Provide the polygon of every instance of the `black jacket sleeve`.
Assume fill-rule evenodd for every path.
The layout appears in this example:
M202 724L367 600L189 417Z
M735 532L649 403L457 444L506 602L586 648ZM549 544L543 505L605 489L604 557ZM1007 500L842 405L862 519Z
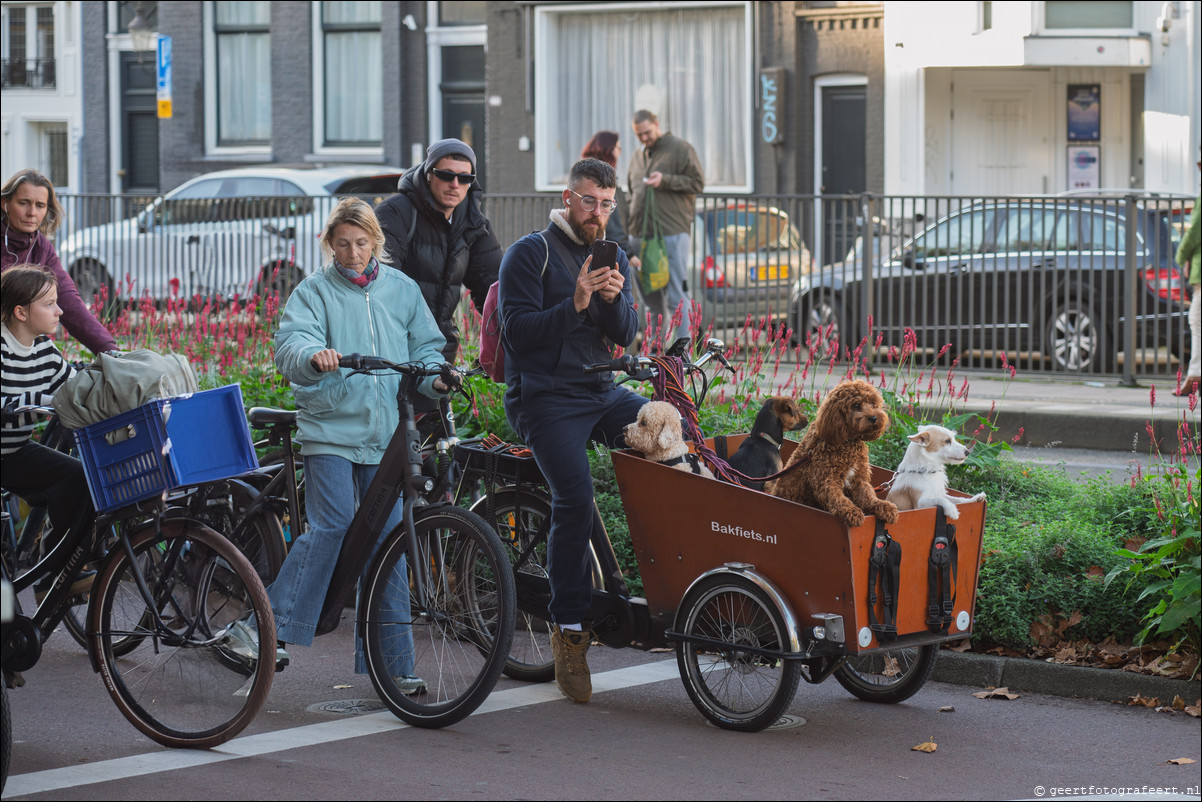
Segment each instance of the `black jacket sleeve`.
M500 266L503 254L499 241L493 230L490 222L485 218L483 222L485 231L471 246L469 262L463 282L471 294L472 301L478 311L482 311L488 290L492 284L498 280Z
M380 203L376 208L375 213L381 225L385 238L385 250L389 257L391 267L401 270L411 244L407 239L412 228L417 212L413 207L411 201L406 195L398 193Z

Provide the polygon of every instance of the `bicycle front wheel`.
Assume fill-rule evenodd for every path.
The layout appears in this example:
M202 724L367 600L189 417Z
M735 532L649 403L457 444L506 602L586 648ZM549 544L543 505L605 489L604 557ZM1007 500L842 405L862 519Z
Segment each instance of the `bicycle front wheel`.
M479 516L461 508L444 506L421 509L415 522L417 565L405 558L410 542L403 526L396 528L377 554L361 592L359 618L369 676L382 700L401 720L418 727L435 728L450 725L470 715L492 691L505 664L513 635L515 611L514 581L505 552L496 535ZM415 692L415 677L423 683Z
M267 697L274 674L276 640L274 620L263 584L246 558L222 536L196 521L176 518L143 525L129 536L133 560L124 548L113 548L99 573L88 612L92 643L106 687L120 711L134 726L156 742L169 747L210 748L231 739L249 724ZM231 637L230 627L238 623L257 623L258 643L246 644ZM124 658L118 654L118 644L132 641L137 644Z

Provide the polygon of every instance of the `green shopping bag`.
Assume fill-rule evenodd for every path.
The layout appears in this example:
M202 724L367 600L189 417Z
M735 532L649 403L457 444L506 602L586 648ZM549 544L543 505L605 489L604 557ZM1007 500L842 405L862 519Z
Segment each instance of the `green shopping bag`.
M654 187L647 186L646 191L646 203L644 210L643 232L644 236L640 252L641 266L639 276L639 286L644 295L660 291L667 286L669 278L669 260L665 240L662 235L655 203Z

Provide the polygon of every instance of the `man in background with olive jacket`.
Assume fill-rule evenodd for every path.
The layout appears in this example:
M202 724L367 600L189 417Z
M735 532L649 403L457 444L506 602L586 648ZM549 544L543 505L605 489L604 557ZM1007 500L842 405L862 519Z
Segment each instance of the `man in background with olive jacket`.
M704 175L697 153L691 144L670 132L661 133L657 115L645 109L636 112L633 118L633 131L642 146L634 155L628 170L628 183L630 194L628 229L634 235L644 239L652 236L652 232L644 229L644 213L648 187L653 188L661 233L664 237L669 259L669 283L663 290L643 296L650 316L647 338L654 338L657 327L666 345L670 345L674 314L679 316L675 326L675 337L690 337L689 322L692 302L687 285L687 272L690 249L690 232L695 214L695 198L704 188Z

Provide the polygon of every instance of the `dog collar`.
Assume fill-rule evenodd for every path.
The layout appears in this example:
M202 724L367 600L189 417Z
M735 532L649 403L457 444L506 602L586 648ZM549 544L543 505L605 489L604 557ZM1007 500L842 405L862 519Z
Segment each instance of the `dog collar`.
M673 466L684 463L688 464L694 474L700 474L700 465L696 454L690 453L659 463L666 466Z
M775 447L779 449L781 446L781 442L777 441L767 433L761 432L757 436L766 440Z
M908 469L895 471L896 474L928 474L939 473L941 469L937 468L929 468L925 469Z

